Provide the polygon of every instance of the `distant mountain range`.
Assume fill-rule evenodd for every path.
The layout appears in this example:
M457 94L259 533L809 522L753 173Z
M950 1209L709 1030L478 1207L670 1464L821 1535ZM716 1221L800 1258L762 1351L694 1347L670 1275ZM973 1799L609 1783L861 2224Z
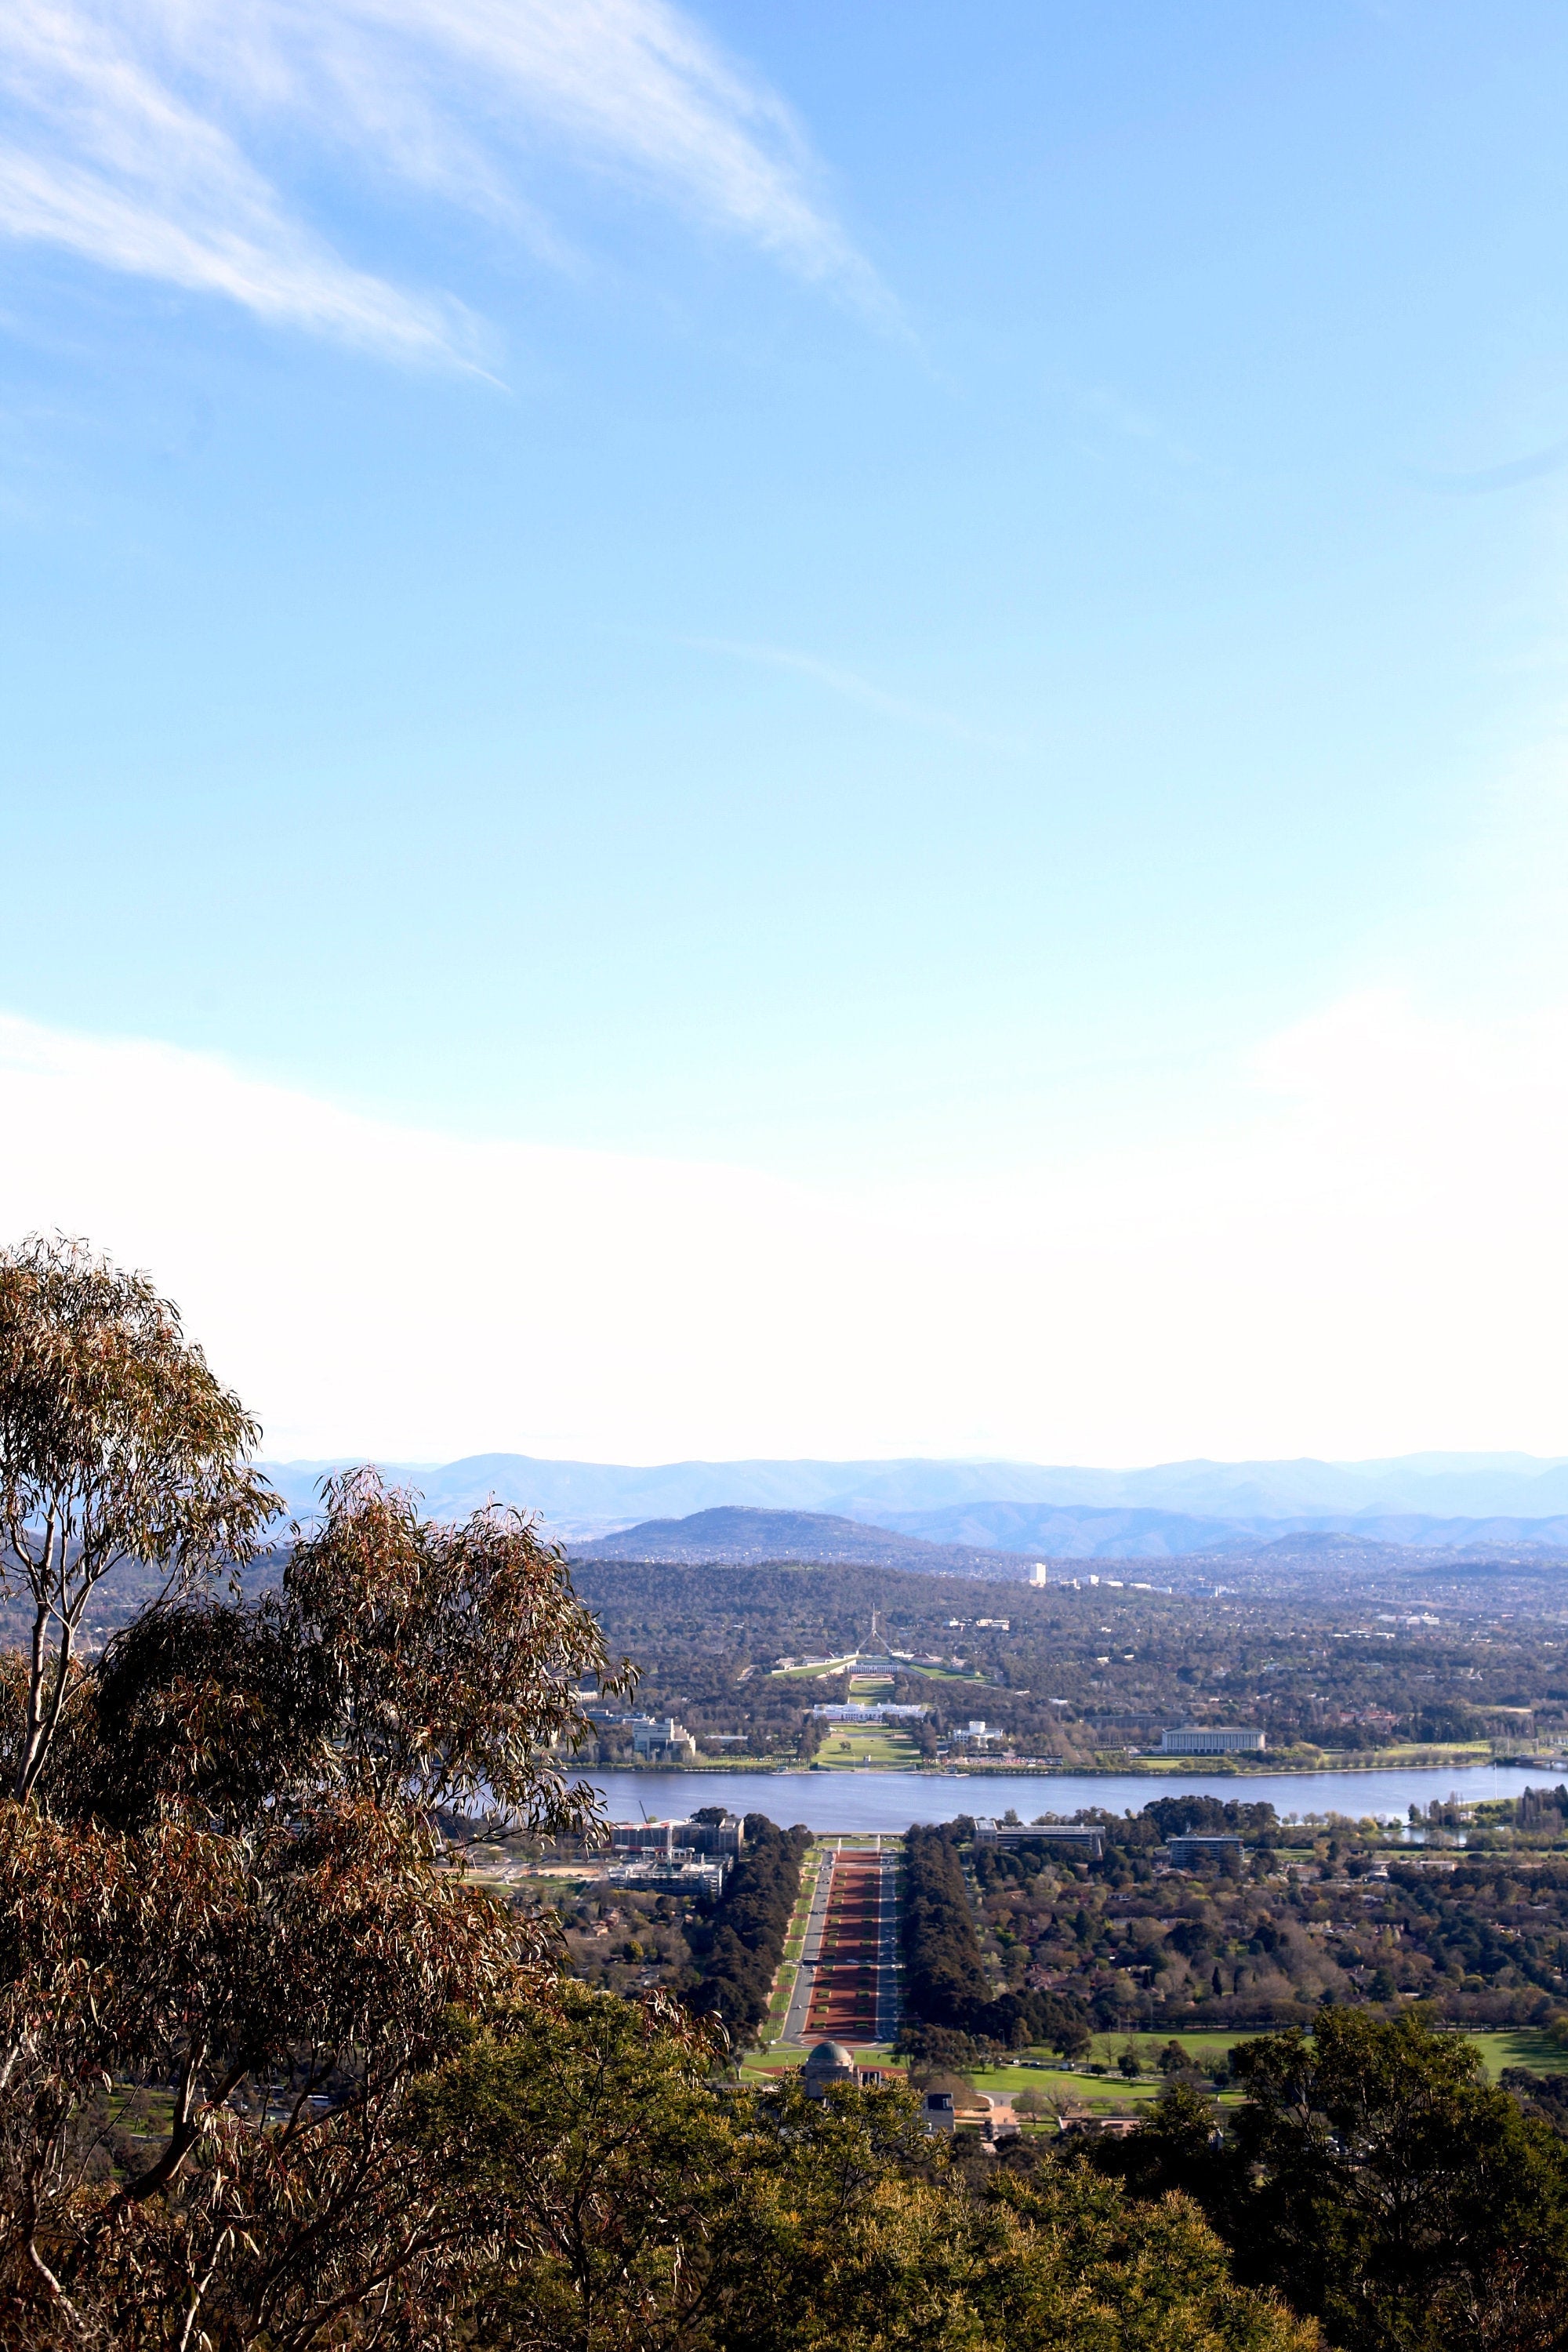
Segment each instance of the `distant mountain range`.
M642 1561L686 1565L744 1565L784 1561L866 1566L971 1575L1026 1574L1028 1564L994 1548L933 1543L837 1516L731 1506L716 1507L680 1518L649 1521L629 1529L571 1546L574 1559Z
M1568 1549L1568 1514L1538 1519L1446 1517L1413 1513L1270 1517L1205 1517L1152 1509L1106 1510L1037 1507L1010 1503L958 1505L941 1511L879 1513L874 1523L934 1542L994 1547L1044 1559L1174 1558L1193 1553L1249 1548L1300 1534L1341 1535L1414 1549L1520 1545Z
M582 1549L603 1535L729 1508L829 1517L949 1549L1038 1558L1151 1559L1256 1546L1289 1535L1321 1532L1418 1548L1494 1544L1568 1549L1568 1459L1510 1454L1428 1454L1362 1463L1193 1461L1125 1471L919 1458L874 1462L782 1461L689 1462L647 1467L546 1461L512 1454L487 1454L441 1465L384 1465L388 1474L420 1489L434 1515L461 1517L491 1498L539 1510L551 1532ZM268 1465L292 1511L308 1513L329 1462Z

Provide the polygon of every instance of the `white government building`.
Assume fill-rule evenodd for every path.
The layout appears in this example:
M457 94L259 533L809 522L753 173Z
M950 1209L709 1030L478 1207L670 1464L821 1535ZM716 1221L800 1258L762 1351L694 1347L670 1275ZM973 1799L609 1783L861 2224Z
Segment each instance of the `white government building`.
M1265 1751L1266 1735L1260 1730L1241 1727L1188 1727L1163 1730L1161 1750L1163 1754L1215 1754Z

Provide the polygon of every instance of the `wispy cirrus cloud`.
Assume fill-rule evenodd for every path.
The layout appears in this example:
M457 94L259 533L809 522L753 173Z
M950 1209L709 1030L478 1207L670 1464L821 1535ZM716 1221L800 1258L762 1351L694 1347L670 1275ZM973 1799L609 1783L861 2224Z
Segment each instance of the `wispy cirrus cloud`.
M696 651L776 669L808 679L840 698L900 723L952 736L956 740L1002 752L1016 752L1024 747L1016 740L978 727L951 713L889 692L848 668L795 648L749 641L692 636L676 640Z
M485 215L546 252L560 249L527 184L546 156L595 171L749 242L799 276L872 298L875 285L817 193L807 145L782 102L735 68L664 0L8 0L0 14L0 235L66 248L106 268L227 298L265 319L334 335L397 356L463 356L474 323L449 297L403 287L353 265L263 160L280 144L297 162L328 150L380 179Z
M1408 467L1402 469L1405 478L1420 488L1444 495L1483 495L1508 489L1544 478L1568 467L1568 440L1560 439L1528 455L1486 467L1459 471L1450 471Z

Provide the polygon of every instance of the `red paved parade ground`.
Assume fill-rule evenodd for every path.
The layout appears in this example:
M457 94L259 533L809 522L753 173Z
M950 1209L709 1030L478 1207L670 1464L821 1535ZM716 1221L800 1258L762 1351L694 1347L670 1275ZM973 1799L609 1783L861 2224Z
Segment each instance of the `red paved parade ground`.
M877 2040L879 2013L878 1987L881 1916L882 1864L880 1854L868 1849L837 1852L830 1864L832 1872L821 1951L807 2016L806 2037L864 2042Z

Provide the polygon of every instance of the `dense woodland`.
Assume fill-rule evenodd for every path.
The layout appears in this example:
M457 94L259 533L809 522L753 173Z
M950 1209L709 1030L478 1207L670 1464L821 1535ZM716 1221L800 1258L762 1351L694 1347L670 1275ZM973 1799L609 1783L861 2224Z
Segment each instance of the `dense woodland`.
M900 1927L904 1963L903 1999L907 2020L905 2045L917 2053L933 2047L931 2028L944 2029L976 2044L993 2043L1004 2049L1053 2042L1070 2053L1089 2040L1081 2003L1071 1996L1065 2001L1028 1983L999 1985L985 1965L956 1838L945 1830L917 1826L905 1838Z
M696 1980L688 1992L688 2002L698 2013L717 2015L732 2038L742 2043L752 2039L763 2021L799 1887L803 1857L809 1844L809 1832L799 1827L784 1832L762 1814L745 1816L745 1849L728 1877L721 1898L707 1910L693 1936Z
M901 1926L909 2050L957 2061L1032 2045L1072 2054L1094 2032L1149 2034L1194 2028L1248 2031L1300 2024L1336 2003L1394 2014L1415 1998L1436 2017L1472 2028L1542 2027L1568 2015L1568 1790L1549 1788L1477 1806L1436 1805L1405 1844L1396 1831L1337 1817L1304 1829L1279 1822L1269 1804L1198 1795L1153 1799L1134 1816L1089 1810L1106 1839L1102 1858L1081 1861L1043 1838L1007 1849L975 1844L971 1821L911 1827L906 1835ZM733 1878L719 1910L667 1892L634 1894L588 1884L560 1907L571 1964L585 1981L633 1994L657 1985L698 2004L705 1969L731 1945L712 1929L743 1885ZM1166 1836L1190 1830L1239 1834L1243 1855L1174 1868L1163 1852ZM782 1931L781 1901L750 1948L771 1952ZM748 2011L731 1997L717 2006L738 2028ZM753 1813L747 1832L773 1841L781 1833ZM760 1985L761 1963L738 1964L734 1974ZM542 1883L534 1895L548 1907L558 1900ZM754 1989L749 2016L763 2014Z
M1034 2036L1020 2021L999 2032L1004 1997L1047 1997L1079 2026L1102 2031L1200 2025L1231 2029L1290 2025L1332 2004L1369 2004L1391 2014L1413 1996L1449 2021L1473 2026L1543 2025L1568 2012L1568 1858L1557 1791L1542 1791L1528 1804L1500 1801L1467 1831L1426 1822L1422 1833L1510 1841L1495 1852L1434 1844L1403 1849L1384 1832L1344 1820L1310 1834L1274 1823L1271 1807L1199 1797L1156 1799L1133 1818L1098 1813L1107 1844L1100 1861L1069 1860L1046 1840L1007 1849L974 1845L968 1822L910 1832L910 1886L921 1894L905 1918L912 2013L928 2023L1015 2045ZM1175 1869L1160 1852L1164 1835L1192 1829L1239 1832L1243 1854ZM1037 2037L1066 2045L1058 2029Z

